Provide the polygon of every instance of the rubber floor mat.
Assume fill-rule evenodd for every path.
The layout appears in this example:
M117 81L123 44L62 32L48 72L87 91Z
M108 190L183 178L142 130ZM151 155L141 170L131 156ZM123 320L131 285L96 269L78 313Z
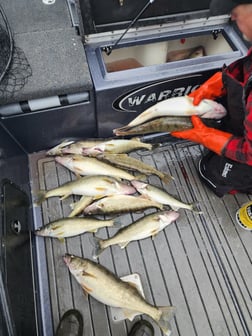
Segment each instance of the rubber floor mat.
M168 226L153 239L149 238L130 243L124 250L117 245L108 248L100 255L98 262L109 269L120 277L135 273L140 276L145 297L149 302L158 306L172 305L176 307L175 318L171 320L172 336L248 336L252 334L252 307L251 303L252 273L252 238L251 233L240 228L235 221L235 213L239 206L249 200L250 196L244 194L230 195L219 198L203 185L197 176L197 162L202 153L200 146L186 143L167 144L153 151L138 151L130 154L164 172L169 172L175 179L168 184L163 184L158 177L153 175L148 178L149 183L163 188L175 197L186 203L197 202L202 214L198 214L188 210L179 209L180 216L176 222ZM92 259L93 248L91 232L76 237L68 238L62 243L56 239L38 237L36 238L44 335L51 335L55 331L60 318L68 309L77 308L84 316L84 335L93 336L126 336L134 322L141 317L136 317L133 322L127 321L115 322L109 308L89 296L85 296L80 286L69 272L63 261L62 257L66 252L72 254ZM52 189L76 177L66 169L56 163L52 157L46 157L44 153L35 153L30 156L31 176L34 200L39 189ZM57 197L50 198L39 207L34 205L35 228L54 220L67 216L70 212L70 204L79 198L71 196L62 201ZM126 226L139 218L156 210L152 209L144 212L120 215L120 222ZM117 228L106 228L98 231L95 235L104 239L115 234ZM146 316L143 316L153 324L156 336L163 335L158 326Z

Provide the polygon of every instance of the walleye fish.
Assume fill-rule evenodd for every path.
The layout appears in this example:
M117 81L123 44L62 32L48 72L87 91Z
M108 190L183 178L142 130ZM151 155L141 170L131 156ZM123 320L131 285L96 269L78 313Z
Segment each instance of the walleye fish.
M82 234L86 232L97 232L98 229L105 227L109 227L114 225L114 220L102 220L91 218L86 218L78 217L76 218L66 218L62 219L49 223L35 231L35 235L46 237L57 238L60 240Z
M62 149L67 146L72 144L73 142L74 144L74 141L68 140L64 140L63 142L52 148L46 152L46 154L52 156L56 155L60 155L62 153Z
M175 97L171 98L161 101L147 109L130 122L127 126L128 127L136 126L150 120L158 117L167 116L186 116L197 115L205 118L218 119L222 118L227 114L226 110L224 106L212 100L206 99L202 100L199 105L193 105L193 98L186 96L182 96L180 97Z
M103 175L116 177L121 179L132 180L136 177L129 173L124 170L117 168L107 163L101 161L93 157L89 157L76 155L71 155L67 156L56 156L55 159L56 161L73 172L77 175Z
M142 124L135 126L126 126L119 128L113 130L113 132L116 136L135 135L154 133L164 132L171 133L169 132L180 131L192 128L192 124L190 118L191 117L181 117L167 116L165 117L161 117L150 120Z
M205 56L205 50L203 46L199 46L195 47L186 49L170 51L167 55L166 62L170 62L177 61L181 60L188 59L196 58Z
M155 201L149 200L151 199L146 199L140 196L124 195L114 195L105 197L92 203L84 209L84 214L106 214L121 213L126 212L143 210L145 209L154 207L162 210L163 206L159 203Z
M175 211L163 211L150 214L139 219L126 227L122 228L112 237L104 240L94 237L95 245L96 245L93 257L97 258L101 252L108 247L114 245L118 244L122 248L124 248L132 241L143 239L151 236L153 237L156 235L168 225L178 219L179 213Z
M48 191L41 191L38 193L37 204L41 204L44 200L50 197L60 196L62 200L73 194L78 195L84 195L93 197L98 198L108 195L117 194L135 194L135 188L125 183L118 181L118 179L109 176L99 175L92 175L83 177L74 181L68 182L59 187L52 189Z
M104 139L92 139L88 140L82 140L78 141L70 140L66 140L49 150L46 154L52 156L64 154L82 154L82 152L83 148L87 148L92 147L98 144L99 143L104 141Z
M127 153L137 149L146 149L151 150L152 148L152 144L144 143L138 138L135 138L131 139L117 139L103 142L90 148L83 149L82 153L83 155L87 155L96 156L96 155L104 152L113 153Z
M87 196L83 195L80 199L80 200L70 205L72 210L70 214L67 216L70 218L75 216L81 213L87 206L93 202L94 198L95 197L89 196Z
M68 254L66 254L63 258L71 273L84 290L98 301L109 306L121 308L125 311L125 315L128 316L130 312L138 312L141 314L145 314L152 318L158 325L166 336L171 334L169 322L174 315L175 311L175 307L170 306L164 307L160 307L154 306L147 302L133 285L120 279L114 274L104 267L88 259L84 259L79 257Z
M160 203L164 205L168 205L175 211L176 211L181 208L190 210L196 213L200 213L193 202L193 204L187 204L180 201L173 197L164 190L161 189L153 185L149 184L140 181L134 180L136 181L131 181L132 184L138 192L153 201L159 202Z
M92 147L97 145L103 142L105 140L103 139L89 139L91 140L87 140L79 141L75 142L66 146L62 149L62 154L77 154L82 155L83 150L85 150Z
M156 175L166 183L170 182L173 177L167 173L162 172L156 169L152 166L145 163L135 158L131 157L126 154L108 154L104 153L97 156L98 159L104 160L121 168L136 171L141 173L145 175Z

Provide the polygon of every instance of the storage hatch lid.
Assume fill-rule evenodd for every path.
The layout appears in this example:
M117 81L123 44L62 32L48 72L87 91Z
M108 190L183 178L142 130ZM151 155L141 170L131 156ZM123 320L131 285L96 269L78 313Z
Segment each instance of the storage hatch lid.
M209 16L209 8L210 0L182 0L178 1L158 0L136 0L138 1L130 0L79 0L79 13L82 20L83 28L83 34L87 35L99 33L109 32L120 29L125 29L129 24L146 6L146 8L134 25L136 27L147 26L172 22L181 21L186 21L192 19L207 17Z

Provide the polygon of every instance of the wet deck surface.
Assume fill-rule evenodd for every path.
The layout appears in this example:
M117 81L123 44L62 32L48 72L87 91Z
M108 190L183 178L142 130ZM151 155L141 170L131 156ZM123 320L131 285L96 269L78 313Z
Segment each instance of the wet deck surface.
M161 232L152 240L151 238L131 243L124 249L114 246L105 250L97 261L121 277L133 273L139 273L147 302L160 306L172 305L176 307L176 316L171 322L173 336L233 336L252 335L252 303L251 299L252 279L252 234L238 227L235 221L235 213L239 206L248 201L250 197L244 194L228 195L220 199L201 183L196 172L197 162L202 153L199 145L179 144L168 144L152 152L146 151L135 152L131 155L138 158L162 171L169 173L176 179L167 185L162 184L159 178L153 175L148 179L150 183L164 188L170 193L186 203L198 201L203 214L199 215L187 210L179 209L180 218ZM92 259L93 247L91 241L92 233L87 233L76 237L66 239L63 243L55 239L36 237L36 243L43 323L45 335L52 335L57 326L59 320L65 311L74 307L80 310L84 318L84 336L127 336L133 322L114 322L109 308L90 297L85 296L80 286L69 272L62 259L66 252ZM53 158L45 157L44 152L30 155L30 162L32 186L35 198L38 189L51 189L75 178L67 169L55 163ZM47 200L41 207L34 207L35 228L54 220L67 216L70 212L70 204L78 197L70 197L62 201L56 197ZM127 225L155 209L140 213L126 214L119 216L122 224ZM100 229L96 236L103 238L114 235L116 228ZM154 322L155 336L163 335ZM49 318L51 312L54 319Z

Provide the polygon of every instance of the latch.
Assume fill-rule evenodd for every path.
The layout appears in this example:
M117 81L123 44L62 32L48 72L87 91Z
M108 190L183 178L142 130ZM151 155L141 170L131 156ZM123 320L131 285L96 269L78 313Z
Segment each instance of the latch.
M216 40L221 32L221 29L216 29L212 31L212 35L214 40Z

